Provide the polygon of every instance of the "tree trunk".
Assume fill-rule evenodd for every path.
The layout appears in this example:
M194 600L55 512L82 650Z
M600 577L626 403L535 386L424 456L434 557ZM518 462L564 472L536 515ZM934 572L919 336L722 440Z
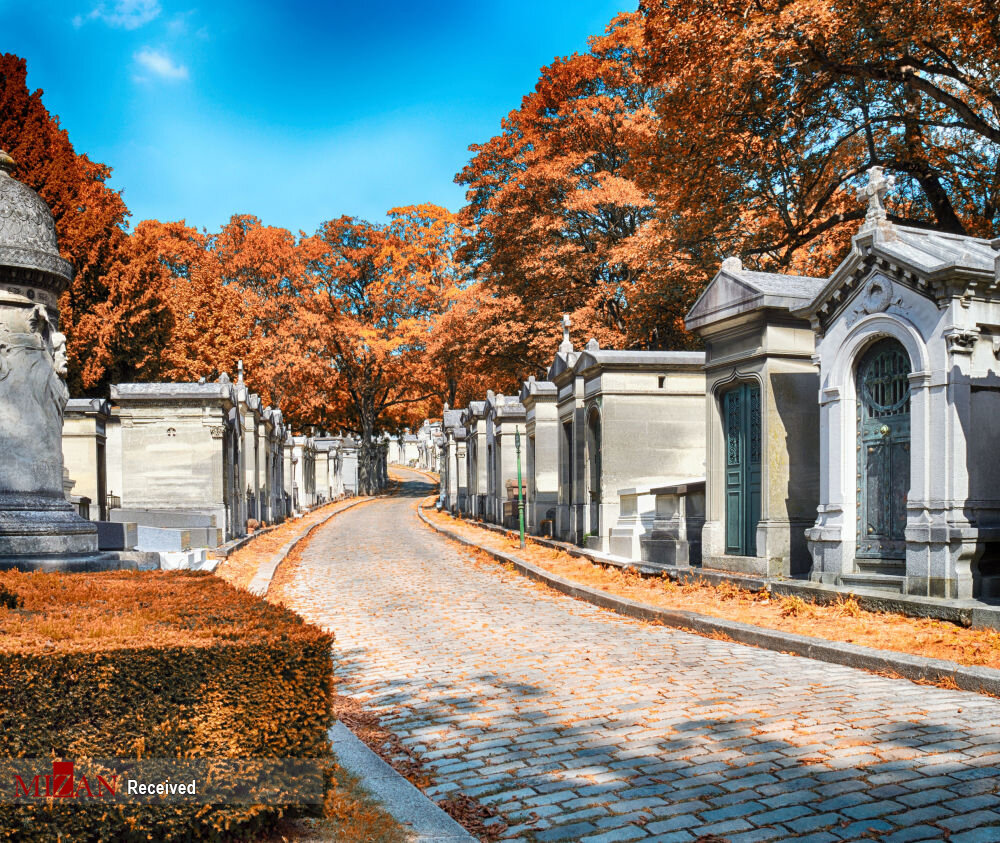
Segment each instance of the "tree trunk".
M369 423L365 423L362 430L358 458L358 494L364 496L373 495L378 493L377 455L378 447L374 440L374 433L373 426Z

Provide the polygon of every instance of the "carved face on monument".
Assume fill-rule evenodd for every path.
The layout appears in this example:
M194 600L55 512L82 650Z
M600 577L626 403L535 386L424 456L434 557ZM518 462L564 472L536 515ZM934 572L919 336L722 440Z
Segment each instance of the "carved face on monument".
M51 338L53 346L53 366L57 374L61 377L65 379L68 370L67 365L68 361L66 349L66 336L59 331L53 333Z

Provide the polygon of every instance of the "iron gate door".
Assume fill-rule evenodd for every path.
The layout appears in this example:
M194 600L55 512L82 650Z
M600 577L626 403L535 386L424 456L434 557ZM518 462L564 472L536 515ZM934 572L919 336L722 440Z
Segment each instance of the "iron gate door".
M761 511L761 398L759 385L745 383L723 394L723 410L726 427L726 553L730 555L756 556L756 531Z
M905 555L906 506L910 482L910 361L905 349L895 339L886 339L878 342L865 353L858 367L857 381L858 405L858 470L857 499L858 557L865 558L902 559Z

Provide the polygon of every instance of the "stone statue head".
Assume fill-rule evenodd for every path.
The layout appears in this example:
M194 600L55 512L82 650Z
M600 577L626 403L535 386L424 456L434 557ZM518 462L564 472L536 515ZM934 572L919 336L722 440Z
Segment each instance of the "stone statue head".
M37 335L41 339L43 346L47 346L51 341L54 328L47 309L44 305L36 305L31 311L28 322L30 330Z
M51 335L51 339L53 348L53 366L57 374L64 379L67 375L68 371L68 360L66 346L66 337L63 333L56 331Z

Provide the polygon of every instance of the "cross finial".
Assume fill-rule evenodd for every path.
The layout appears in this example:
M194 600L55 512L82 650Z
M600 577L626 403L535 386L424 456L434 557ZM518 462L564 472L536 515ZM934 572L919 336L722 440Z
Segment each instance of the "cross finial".
M562 352L572 352L573 350L572 342L570 338L570 333L571 319L569 313L564 313L562 319L563 335L563 339L558 351Z
M868 207L866 218L866 223L871 223L886 219L886 212L884 202L885 194L895 185L895 177L891 175L886 177L882 166L875 165L867 170L868 183L859 193L860 199L867 199Z
M242 359L239 359L237 365L238 379L237 383L241 385L244 383L244 365Z

